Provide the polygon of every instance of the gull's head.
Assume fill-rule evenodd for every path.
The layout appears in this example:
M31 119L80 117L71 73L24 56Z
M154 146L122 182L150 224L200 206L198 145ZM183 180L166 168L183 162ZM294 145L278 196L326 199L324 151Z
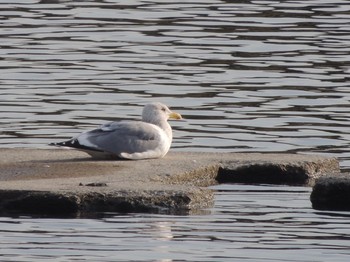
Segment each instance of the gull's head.
M157 102L156 103L152 103L145 105L145 106L142 113L142 120L145 122L157 124L162 121L166 121L169 119L182 119L182 117L179 113L173 112L165 105L161 103Z

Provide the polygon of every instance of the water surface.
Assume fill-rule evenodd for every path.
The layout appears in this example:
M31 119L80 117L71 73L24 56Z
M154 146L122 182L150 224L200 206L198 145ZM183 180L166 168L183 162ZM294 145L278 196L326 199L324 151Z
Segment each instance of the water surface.
M310 208L309 198L310 188L300 187L224 185L215 188L219 191L216 197L217 205L209 211L211 215L172 216L148 214L128 214L112 215L97 219L58 219L0 218L0 229L1 257L2 261L166 261L299 261L305 262L326 261L348 261L350 254L350 242L349 213L318 212Z
M48 142L61 140L110 120L139 118L142 107L146 102L157 101L164 102L184 115L185 121L174 123L175 135L174 148L182 150L222 151L317 152L334 155L343 159L342 165L348 168L349 115L349 57L350 6L348 1L209 1L201 0L176 2L166 1L47 1L4 2L0 5L1 37L0 49L1 85L0 91L1 103L0 121L2 128L0 139L1 147L46 147Z
M46 148L48 143L63 140L108 121L139 118L143 104L154 101L164 102L184 116L184 121L172 122L174 129L173 150L225 152L289 152L321 154L340 158L342 170L350 169L349 141L350 1L308 0L298 1L252 0L242 1L216 0L168 1L164 0L94 1L25 0L24 1L0 1L0 147L23 147ZM312 209L309 198L311 188L274 186L222 185L217 187L216 206L202 214L186 216L172 216L148 214L109 214L97 219L0 218L0 260L7 261L253 261L349 261L349 212L319 212Z

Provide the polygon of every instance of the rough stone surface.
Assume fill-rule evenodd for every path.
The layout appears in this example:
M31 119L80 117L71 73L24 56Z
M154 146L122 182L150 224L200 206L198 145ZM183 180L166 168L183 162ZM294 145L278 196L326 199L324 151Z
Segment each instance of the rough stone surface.
M195 211L213 206L213 192L207 186L222 182L308 183L310 179L314 179L327 173L339 172L339 165L336 159L310 155L285 154L231 153L216 153L172 152L162 159L133 161L121 160L94 160L84 153L80 151L56 149L51 150L35 149L0 149L0 212L46 214L78 214L93 212L164 212L173 213Z
M326 176L318 179L315 184L312 192L310 197L312 204L313 208L321 210L335 210L350 211L350 173L344 173L337 176Z
M312 185L317 178L328 173L339 173L339 165L337 160L331 158L327 159L310 156L305 156L302 159L300 155L281 156L269 159L261 159L251 160L245 163L229 162L219 169L218 177L216 178L218 182L223 183L227 182L244 183L259 183L282 184L291 184Z

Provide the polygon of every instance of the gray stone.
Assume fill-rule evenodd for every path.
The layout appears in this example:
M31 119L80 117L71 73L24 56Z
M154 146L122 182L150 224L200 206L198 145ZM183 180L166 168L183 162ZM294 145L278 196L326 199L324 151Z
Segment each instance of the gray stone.
M350 173L344 173L337 176L325 176L318 179L315 184L312 191L310 198L313 208L320 210L335 210L350 211Z
M222 182L306 183L326 173L339 172L339 165L337 159L311 155L285 154L225 153L170 152L165 158L159 159L134 161L120 160L94 160L80 151L56 149L51 150L35 149L0 149L0 212L58 215L70 215L77 216L91 212L147 212L180 213L196 212L212 206L214 201L213 191L206 187Z

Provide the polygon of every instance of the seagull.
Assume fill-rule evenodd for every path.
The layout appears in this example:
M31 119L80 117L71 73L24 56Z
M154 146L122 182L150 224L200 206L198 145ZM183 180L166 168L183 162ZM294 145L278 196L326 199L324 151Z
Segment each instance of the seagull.
M99 128L84 132L77 136L67 141L56 143L51 143L50 145L77 149L83 151L96 158L109 158L135 160L145 159L160 158L164 157L170 149L172 138L172 129L167 119L183 119L179 113L173 112L165 105L158 102L145 105L142 114L142 121L128 121L112 122L101 125Z

